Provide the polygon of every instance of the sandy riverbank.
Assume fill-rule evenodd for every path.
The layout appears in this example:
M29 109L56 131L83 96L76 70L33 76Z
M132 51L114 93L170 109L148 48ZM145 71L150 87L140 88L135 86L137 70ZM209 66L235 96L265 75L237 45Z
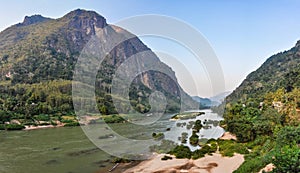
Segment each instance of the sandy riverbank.
M238 168L244 161L244 156L240 154L236 154L232 157L222 157L221 154L213 154L212 156L208 155L202 158L196 160L188 159L176 159L173 155L172 158L174 159L170 160L162 161L161 158L166 154L155 154L151 159L142 162L136 166L125 171L124 173L228 173L232 172Z
M54 125L49 125L35 126L25 126L25 129L22 130L35 130L39 129L52 128L62 127L65 125L63 124L58 124L60 125L52 126Z
M33 130L40 129L51 128L64 127L65 123L57 122L56 121L57 125L56 126L52 125L42 125L34 126L32 125L28 126L26 125L24 130ZM87 125L92 121L97 120L101 117L97 116L84 116L79 122L82 124Z
M237 137L229 132L225 132L220 138L220 139L225 140L229 140L234 139L232 140L237 140Z
M125 173L230 173L237 169L244 161L244 156L240 154L236 154L232 157L224 157L220 154L215 153L212 155L207 155L204 157L196 160L188 159L177 159L173 156L170 156L174 159L165 161L160 159L167 154L154 154L152 158L148 160L144 161L137 165L125 171ZM226 131L220 139L229 140L236 140L236 136Z

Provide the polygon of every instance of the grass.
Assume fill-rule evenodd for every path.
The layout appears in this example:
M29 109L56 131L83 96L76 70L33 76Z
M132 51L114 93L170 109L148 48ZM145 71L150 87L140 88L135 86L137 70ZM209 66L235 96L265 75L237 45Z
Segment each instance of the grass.
M235 142L237 141L231 140L217 140L218 145L219 147L219 151L222 156L226 156L231 157L235 154L233 153L245 154L249 154L249 152L246 146L246 144L240 143Z

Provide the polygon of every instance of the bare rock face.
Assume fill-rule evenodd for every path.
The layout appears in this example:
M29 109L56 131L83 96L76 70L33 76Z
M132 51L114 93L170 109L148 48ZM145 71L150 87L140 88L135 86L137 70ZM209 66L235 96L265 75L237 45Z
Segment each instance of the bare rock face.
M102 16L92 11L87 11L79 9L78 9L69 13L62 18L68 18L70 21L68 25L70 28L83 29L83 30L89 28L91 29L96 27L99 28L105 28L103 27L107 26L106 19ZM91 32L94 34L95 34L95 32Z
M52 19L48 18L47 18L40 15L33 15L31 16L25 16L25 17L23 22L18 25L21 26L26 26L39 23L44 22Z
M12 74L9 79L13 85L23 83L30 84L55 80L72 80L75 65L82 51L92 37L96 36L104 43L113 38L112 35L121 37L126 34L131 36L131 37L115 46L108 54L98 72L96 84L99 88L100 95L104 97L105 93L109 93L111 89L111 83L115 72L123 62L135 54L146 51L151 52L146 56L158 65L169 70L171 77L163 74L151 71L143 73L132 82L137 91L132 90L133 94L144 93L143 98L151 94L152 90L159 90L171 99L175 100L178 108L180 100L180 94L184 93L185 97L189 97L181 88L178 84L174 73L170 67L160 61L158 57L137 37L123 29L119 27L107 24L105 18L95 12L77 9L58 19L54 19L46 18L40 15L26 16L23 22L6 29L0 33L0 73L2 80L6 80L5 75L9 73ZM140 61L137 65L144 66L144 62Z

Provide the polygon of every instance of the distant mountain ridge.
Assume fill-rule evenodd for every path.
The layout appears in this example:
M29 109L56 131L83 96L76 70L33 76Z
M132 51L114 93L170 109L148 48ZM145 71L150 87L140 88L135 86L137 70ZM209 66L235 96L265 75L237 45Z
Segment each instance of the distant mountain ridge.
M199 103L199 108L202 109L208 108L212 106L212 101L211 100L207 98L203 98L198 96L192 96L193 100L194 100Z
M231 91L225 91L227 92L223 92L218 94L214 96L209 98L212 102L217 102L215 103L221 104L228 95L231 94Z
M199 103L200 103L200 108L209 108L213 106L217 106L221 104L224 100L231 92L227 91L229 92L225 92L221 93L209 98L205 98L197 96L193 96L192 98Z

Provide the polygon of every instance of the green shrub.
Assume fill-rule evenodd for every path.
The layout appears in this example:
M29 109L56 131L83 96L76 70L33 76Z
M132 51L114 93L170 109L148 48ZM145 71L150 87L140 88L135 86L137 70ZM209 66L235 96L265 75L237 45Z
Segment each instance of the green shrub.
M34 118L39 121L49 121L50 120L50 116L47 114L41 114L34 117Z
M108 115L104 117L104 121L107 123L122 123L126 121L121 117L122 116L117 115Z
M163 155L165 156L160 159L162 160L172 160L172 157L165 155Z
M201 151L206 154L211 154L212 152L211 153L212 150L210 146L209 145L205 145L199 150L203 150Z
M190 144L194 146L198 145L199 140L199 136L195 133L194 134L194 131L189 139Z
M192 155L192 153L189 148L189 147L182 145L178 145L180 146L176 146L173 150L168 153L176 156L176 158L186 158L190 159Z
M203 126L201 122L201 120L196 120L196 121L193 127L193 131L199 132L199 131Z
M235 154L233 153L248 154L249 152L245 145L241 143L237 143L236 141L230 140L218 140L219 149L220 153L224 156L227 156L231 157Z
M181 143L187 143L188 133L184 132L181 134L181 139L180 137Z
M127 159L116 157L114 158L113 158L111 162L114 163L126 163L131 162Z
M206 153L202 150L200 148L199 150L195 150L192 154L192 159L198 159L204 157Z
M5 130L5 125L4 124L0 124L0 130Z
M28 126L32 126L30 125L35 126L36 126L38 125L34 122L26 122L21 124L25 125L23 126L27 125Z
M210 147L211 147L211 151L214 152L216 152L218 148L218 147L217 143L212 143Z
M208 144L216 143L218 141L216 139L212 138L208 140L207 141Z
M246 159L243 163L238 169L233 172L236 173L256 173L266 165L270 163L270 162L268 163L264 161L263 160L261 157L257 157L250 159Z
M73 123L75 121L71 119L62 119L61 122L64 123Z
M164 134L162 133L152 133L152 137L156 140L160 140L164 138Z
M25 128L25 126L17 124L6 124L5 126L6 130L21 130Z
M76 126L80 126L80 123L78 122L70 122L72 123L68 123L63 126L65 127L69 127Z

